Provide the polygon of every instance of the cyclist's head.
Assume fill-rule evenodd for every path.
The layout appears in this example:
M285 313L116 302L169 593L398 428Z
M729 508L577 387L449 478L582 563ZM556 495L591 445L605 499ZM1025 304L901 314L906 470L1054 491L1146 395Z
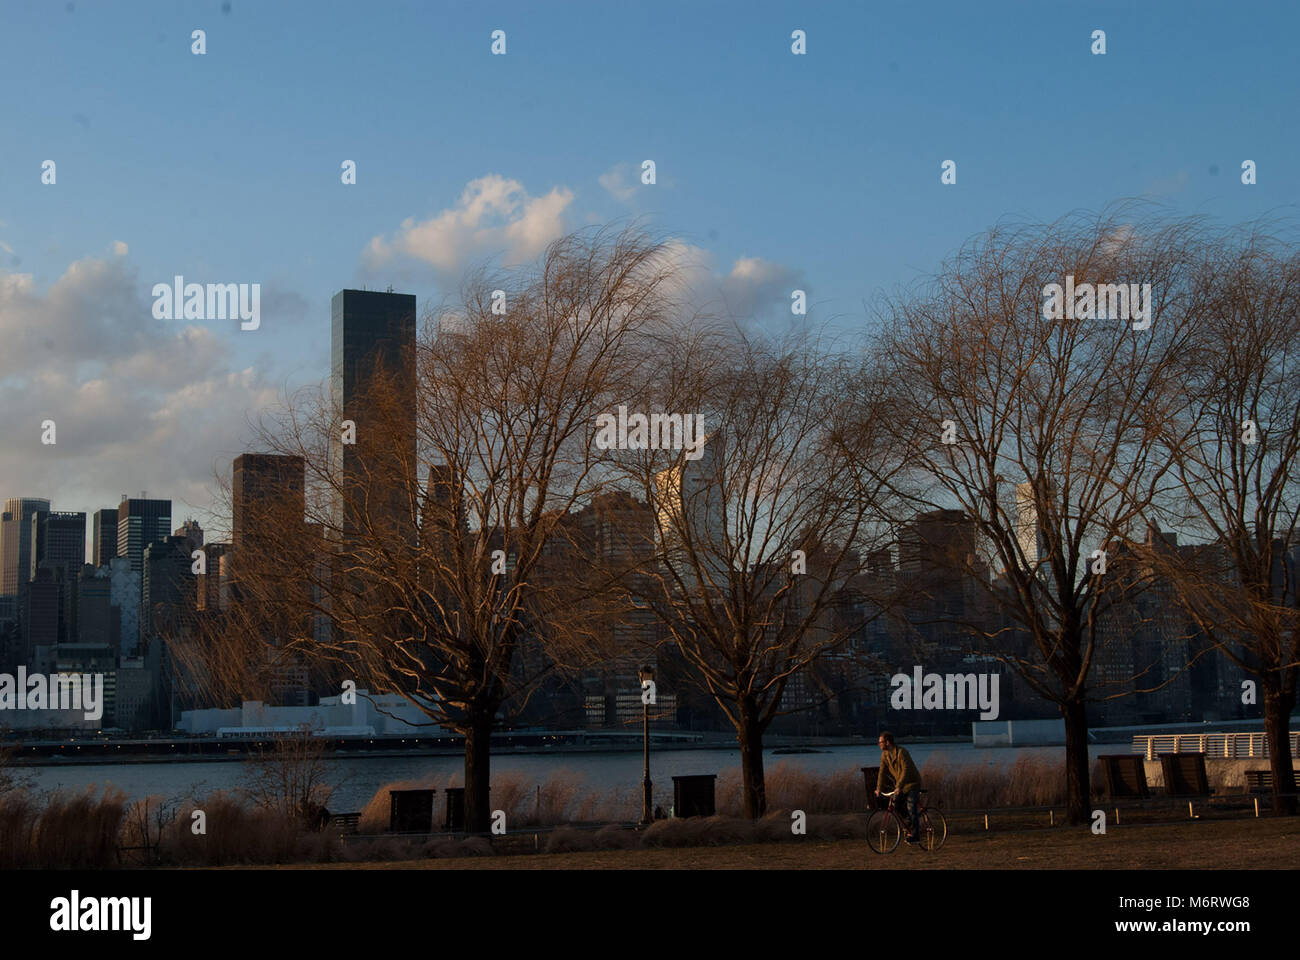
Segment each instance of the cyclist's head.
M881 749L893 748L894 744L894 737L892 732L884 731L880 733L878 740L878 744Z

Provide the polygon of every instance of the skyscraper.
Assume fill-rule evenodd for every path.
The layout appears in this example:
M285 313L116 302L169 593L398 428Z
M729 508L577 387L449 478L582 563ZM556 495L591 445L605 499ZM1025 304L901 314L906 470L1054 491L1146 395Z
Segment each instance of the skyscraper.
M124 498L118 507L117 534L117 555L126 558L133 572L141 573L143 569L143 557L145 548L151 543L163 541L169 537L171 529L171 500Z
M976 553L978 536L975 522L961 510L942 509L919 513L899 531L899 569L906 576L926 581L942 582L953 579Z
M118 508L106 508L95 511L92 517L92 555L90 562L97 567L107 566L110 560L117 555L117 526Z
M40 511L50 511L50 500L41 498L13 498L5 501L4 511L0 518L0 594L18 597L18 604L21 609L26 593L25 585L31 578L31 523L33 515Z
M238 456L232 464L232 539L228 565L215 572L229 574L234 598L269 642L310 632L310 615L306 612L309 584L290 571L301 569L299 552L306 548L305 507L305 463L301 456L252 453ZM279 609L276 602L288 602Z
M1040 564L1045 563L1047 559L1047 544L1044 536L1043 519L1039 514L1033 481L1026 481L1016 485L1016 538L1028 569L1045 576L1046 571L1038 569ZM1050 502L1054 492L1049 483L1045 489L1045 498Z
M37 568L43 565L62 569L65 578L76 577L85 561L86 514L79 512L38 511L32 515L32 540L30 576L34 578Z
M727 528L727 482L724 438L720 432L707 436L700 458L694 460L680 459L679 463L655 474L655 495L659 533L663 537L662 549L675 558L684 578L695 587L699 585L701 567L707 578L715 583L725 583L731 564L730 550L732 546ZM693 551L696 560L687 560Z
M169 536L163 542L151 542L144 551L141 591L142 595L140 627L142 639L147 643L159 632L178 630L189 623L195 606L195 580L191 570L191 559L184 536Z
M231 544L237 558L239 551L272 547L278 541L284 543L268 525L301 524L305 518L305 465L302 457L272 454L246 453L235 458L232 467L232 531Z
M174 535L184 538L186 552L192 555L194 551L200 549L204 543L204 530L194 518L188 518L181 526L174 531Z
M387 525L397 534L413 537L415 525L406 505L413 502L416 482L415 379L416 298L412 295L342 289L332 299L332 398L341 411L341 418L355 423L356 443L344 443L340 431L335 435L331 451L333 472L343 490L335 510L335 521L345 535L366 523ZM359 516L361 503L369 504L369 518Z

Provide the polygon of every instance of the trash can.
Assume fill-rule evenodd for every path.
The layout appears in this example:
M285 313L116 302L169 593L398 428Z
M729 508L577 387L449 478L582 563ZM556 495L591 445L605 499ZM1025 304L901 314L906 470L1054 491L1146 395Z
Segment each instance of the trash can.
M674 817L711 816L715 815L715 787L716 775L673 776L674 792Z
M449 832L460 832L464 830L465 824L465 788L448 787L445 792L446 796L445 817L443 829Z
M436 791L432 789L414 789L412 790L390 790L390 832L399 833L431 833L433 824L433 798Z
M875 793L880 768L877 766L860 768L864 775L867 797L867 805L869 810L876 809L886 809L888 805L888 798L878 797Z

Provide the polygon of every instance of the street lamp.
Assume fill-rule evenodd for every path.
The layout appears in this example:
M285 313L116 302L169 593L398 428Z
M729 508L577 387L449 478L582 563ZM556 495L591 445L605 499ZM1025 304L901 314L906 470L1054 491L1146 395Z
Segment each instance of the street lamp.
M648 707L654 696L654 668L646 664L637 672L641 685L641 696L643 708L643 761L644 765L643 786L643 813L641 825L648 826L653 822L652 805L652 787L649 764Z

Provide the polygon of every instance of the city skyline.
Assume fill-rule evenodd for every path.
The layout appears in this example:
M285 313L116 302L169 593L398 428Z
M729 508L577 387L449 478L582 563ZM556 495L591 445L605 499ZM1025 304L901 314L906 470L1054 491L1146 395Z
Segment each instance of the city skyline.
M955 3L924 11L805 10L772 4L694 12L684 31L672 6L646 10L504 4L487 17L395 3L376 43L350 44L349 7L286 4L186 10L169 5L14 9L0 38L0 77L42 76L44 110L17 109L0 160L0 399L9 413L0 441L0 496L48 496L58 510L88 513L114 505L122 491L154 490L210 528L216 473L246 448L245 420L272 406L281 390L329 378L329 299L338 288L403 289L424 309L442 302L477 263L523 263L567 228L638 217L692 259L691 285L705 300L764 326L790 325L790 290L808 293L808 322L851 332L871 323L879 295L931 273L966 238L1005 218L1049 221L1072 208L1097 208L1120 197L1145 197L1226 222L1293 216L1298 132L1274 121L1295 98L1287 39L1297 11L1243 19L1205 2L1184 20L1120 4L1042 10L1017 24ZM263 321L256 331L225 321L159 321L151 315L150 288L180 275L201 283L261 283ZM1078 81L1085 78L1096 103L1123 109L1126 127L1152 135L1124 138L1122 149L1057 150L1054 131ZM169 116L162 150L143 149L127 133ZM406 91L452 91L413 113L409 97L381 95L392 83ZM639 122L610 130L582 118L632 110ZM569 118L538 107L566 97L588 105ZM345 51L355 67L341 83L327 63ZM790 57L792 29L807 31L808 56ZM488 54L491 30L507 31L508 55ZM1089 53L1091 30L1109 31L1105 57ZM190 31L207 30L207 54L190 53ZM40 423L57 421L58 444L42 446ZM957 163L957 183L941 185L940 164ZM1257 183L1240 182L1243 160L1258 164ZM44 160L57 162L57 182L41 184ZM356 184L341 183L340 165L357 163ZM641 183L643 161L656 162L657 182ZM215 101L209 83L216 70L225 78ZM273 103L261 96L266 83L282 89ZM604 78L597 86L578 80L594 69ZM271 149L233 151L244 139Z

